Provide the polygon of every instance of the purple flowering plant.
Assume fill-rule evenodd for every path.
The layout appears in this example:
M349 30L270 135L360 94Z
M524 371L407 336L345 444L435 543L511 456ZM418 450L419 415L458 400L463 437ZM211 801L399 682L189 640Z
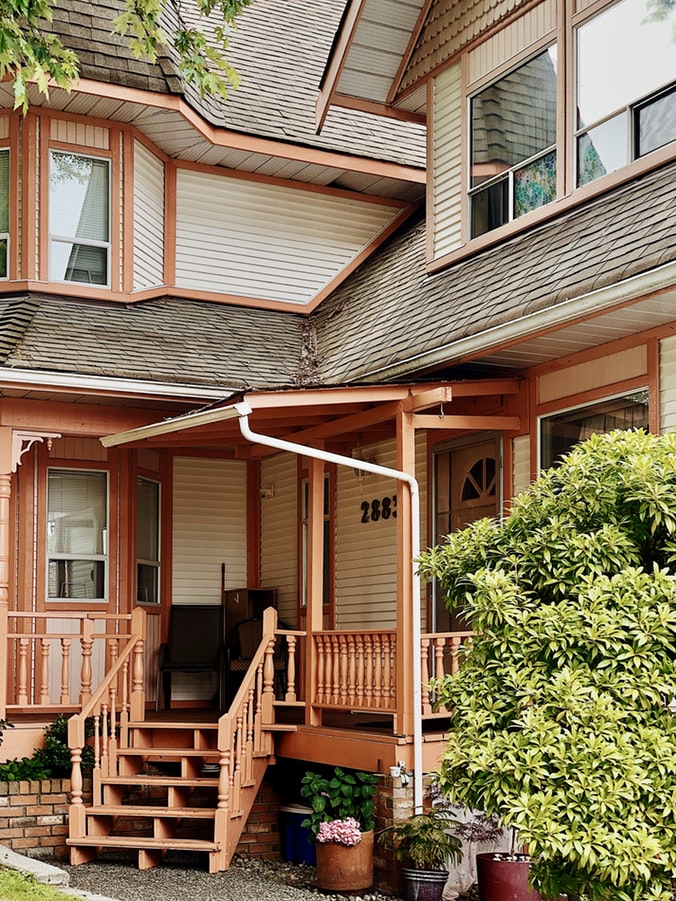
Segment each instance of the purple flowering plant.
M302 823L303 827L310 829L316 841L322 843L335 842L349 847L358 844L361 839L361 833L374 829L374 798L377 780L374 775L362 772L345 771L336 766L332 775L321 773L308 772L302 777L300 795L309 802L311 813Z

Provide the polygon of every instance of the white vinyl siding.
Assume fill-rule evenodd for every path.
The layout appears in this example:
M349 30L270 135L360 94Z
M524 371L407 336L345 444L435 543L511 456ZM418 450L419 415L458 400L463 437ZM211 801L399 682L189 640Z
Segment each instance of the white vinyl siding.
M181 287L257 299L306 304L350 263L401 212L401 207L377 202L367 202L326 193L181 169L177 174L176 284Z
M261 486L262 490L274 488L274 496L261 498L261 587L276 589L279 618L289 625L297 625L298 589L298 518L297 457L291 453L266 459L261 464Z
M221 566L225 563L225 588L244 587L247 581L246 464L241 461L194 457L178 457L174 459L173 480L173 549L172 556L173 590L172 603L185 604L221 603ZM176 700L210 700L217 686L202 675L175 674L172 679L172 698Z
M164 283L164 196L165 188L163 163L141 143L137 141L134 146L134 290L160 285Z
M515 437L512 441L512 470L513 492L515 496L525 491L529 486L531 481L530 474L530 434Z
M462 98L461 69L458 63L443 71L434 81L434 102L432 150L433 204L433 225L434 257L438 258L462 245L462 115L461 110Z
M660 430L663 434L676 428L676 335L660 340L660 373L659 377L660 393Z

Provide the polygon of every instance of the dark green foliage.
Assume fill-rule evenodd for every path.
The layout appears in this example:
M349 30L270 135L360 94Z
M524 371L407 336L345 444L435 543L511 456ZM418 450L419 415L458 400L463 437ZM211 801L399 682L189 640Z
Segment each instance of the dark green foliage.
M35 750L33 756L10 760L0 765L0 781L23 781L53 778L69 778L71 774L71 754L67 742L67 719L60 713L53 723L45 729L43 747ZM90 746L85 745L82 752L82 766L84 770L93 768L94 752ZM88 738L93 734L93 719L86 720L85 733Z
M379 834L379 841L392 848L396 859L415 869L426 870L444 869L448 861L458 863L462 857L462 842L450 831L459 825L448 809L441 807L434 807L427 812L416 814L389 827Z
M302 777L300 795L308 800L313 811L312 815L303 821L302 826L311 830L314 836L318 832L320 823L352 817L358 821L362 831L368 831L374 828L373 814L375 805L374 800L377 778L371 774L360 772L347 772L336 766L332 776L309 772Z
M503 526L485 520L472 525L422 556L421 571L439 578L452 604L464 604L477 635L457 676L446 678L438 687L439 700L453 710L449 740L440 769L441 788L454 802L498 816L504 825L515 828L535 859L534 876L542 894L557 899L560 892L592 901L672 901L672 880L676 867L676 720L665 705L676 695L676 435L654 436L638 431L596 436L574 449L558 468L545 472L527 493L518 498Z

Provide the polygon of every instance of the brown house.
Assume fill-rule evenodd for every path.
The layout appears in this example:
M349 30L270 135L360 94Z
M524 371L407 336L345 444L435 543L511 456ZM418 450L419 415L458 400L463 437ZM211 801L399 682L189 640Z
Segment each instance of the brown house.
M357 1L340 13L330 1L259 0L243 13L231 50L243 83L225 104L195 98L166 59L153 66L134 60L108 29L115 2L59 2L54 25L80 54L83 78L70 94L34 95L26 118L12 112L11 84L0 87L0 351L0 640L8 663L0 673L0 714L16 724L1 750L7 757L26 752L58 711L72 715L73 783L69 841L76 863L107 846L138 847L140 866L156 865L168 847L179 847L177 819L213 822L202 844L212 871L227 868L259 786L272 760L385 772L401 760L412 774L412 804L421 804L423 774L433 769L443 746L446 712L434 709L428 678L452 668L469 626L448 614L435 586L420 586L414 562L418 550L479 516L495 516L539 471L592 431L640 427L662 432L676 425L676 72L671 15L653 22L643 0L590 4ZM163 808L141 811L153 825L142 838L110 834L130 788L155 778L167 790ZM96 725L93 808L82 803L80 753L87 716Z

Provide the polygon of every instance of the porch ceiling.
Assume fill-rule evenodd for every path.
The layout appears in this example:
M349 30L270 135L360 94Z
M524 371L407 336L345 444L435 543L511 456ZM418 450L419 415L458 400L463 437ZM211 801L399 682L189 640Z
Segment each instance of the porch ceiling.
M262 447L253 447L241 435L234 401L245 400L252 409L251 418L256 430L274 437L286 438L309 445L320 443L337 447L351 447L368 444L394 435L398 413L425 414L424 426L455 429L518 428L517 418L503 416L502 397L519 392L518 379L492 379L483 381L439 382L408 385L347 387L248 393L223 404L101 438L103 446L187 447L219 449L241 457L265 456L275 451Z

